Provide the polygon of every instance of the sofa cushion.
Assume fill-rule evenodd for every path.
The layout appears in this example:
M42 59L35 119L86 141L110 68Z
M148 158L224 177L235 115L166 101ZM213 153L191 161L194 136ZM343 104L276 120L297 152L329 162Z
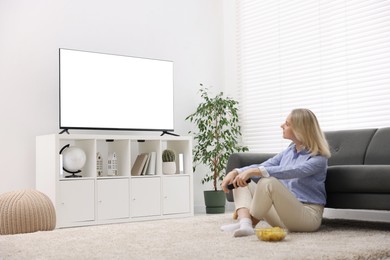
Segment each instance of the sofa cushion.
M332 166L328 168L326 182L326 189L327 193L337 192L346 193L390 193L390 165L344 165L340 166Z
M390 165L390 127L386 128L382 128L378 129L374 135L367 149L365 161L364 163L367 164L381 164L381 165L385 164Z
M329 193L328 195L326 207L328 208L351 209L358 209L379 210L390 210L390 194L370 193Z
M324 132L329 145L332 155L330 159L329 157L328 165L360 165L364 164L364 161L367 147L376 131L376 129L363 129L359 130L345 130Z

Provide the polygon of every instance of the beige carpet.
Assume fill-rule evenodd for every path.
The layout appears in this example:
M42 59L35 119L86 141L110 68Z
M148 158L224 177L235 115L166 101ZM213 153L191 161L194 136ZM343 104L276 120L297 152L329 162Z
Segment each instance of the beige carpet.
M390 259L390 223L379 223L339 220L325 220L319 232L311 233L289 233L284 241L278 242L266 242L260 241L254 236L233 239L232 234L221 232L219 228L221 224L232 222L231 213L211 215L197 215L192 218L188 218L96 226L75 228L59 229L52 231L0 236L0 259L136 259L236 259Z

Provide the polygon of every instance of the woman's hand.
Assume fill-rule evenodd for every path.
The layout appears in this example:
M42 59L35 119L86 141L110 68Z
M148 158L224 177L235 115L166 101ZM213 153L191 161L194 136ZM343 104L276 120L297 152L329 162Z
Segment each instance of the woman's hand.
M247 170L236 176L236 177L233 182L233 184L235 188L240 187L244 187L248 185L247 180L250 179L251 176L255 176L253 174L253 169L249 169Z
M238 177L238 172L235 170L233 170L229 172L224 178L221 184L221 186L224 192L226 193L230 192L229 191L227 187L228 184L233 183L233 182L237 175Z
M248 185L246 181L250 178L254 176L261 176L261 172L260 172L259 168L250 168L239 174L236 170L233 170L226 175L221 184L222 188L225 193L229 192L228 188L227 190L227 185L231 183L233 184L235 188L240 187L244 187Z

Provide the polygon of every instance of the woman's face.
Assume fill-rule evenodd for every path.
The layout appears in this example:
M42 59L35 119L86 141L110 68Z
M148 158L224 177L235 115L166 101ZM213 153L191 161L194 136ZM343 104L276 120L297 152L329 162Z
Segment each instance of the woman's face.
M286 120L281 126L281 127L283 130L283 138L288 139L294 141L296 140L295 136L292 129L291 120L291 114L289 114L286 119Z

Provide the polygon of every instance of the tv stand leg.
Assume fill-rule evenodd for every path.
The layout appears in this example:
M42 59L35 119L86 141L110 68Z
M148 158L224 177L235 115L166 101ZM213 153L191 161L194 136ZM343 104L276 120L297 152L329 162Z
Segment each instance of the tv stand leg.
M68 135L69 134L68 129L64 129L58 134L63 134L65 131Z
M164 130L160 136L162 136L166 134L168 135L177 136L181 136L179 135L171 132L165 131Z

